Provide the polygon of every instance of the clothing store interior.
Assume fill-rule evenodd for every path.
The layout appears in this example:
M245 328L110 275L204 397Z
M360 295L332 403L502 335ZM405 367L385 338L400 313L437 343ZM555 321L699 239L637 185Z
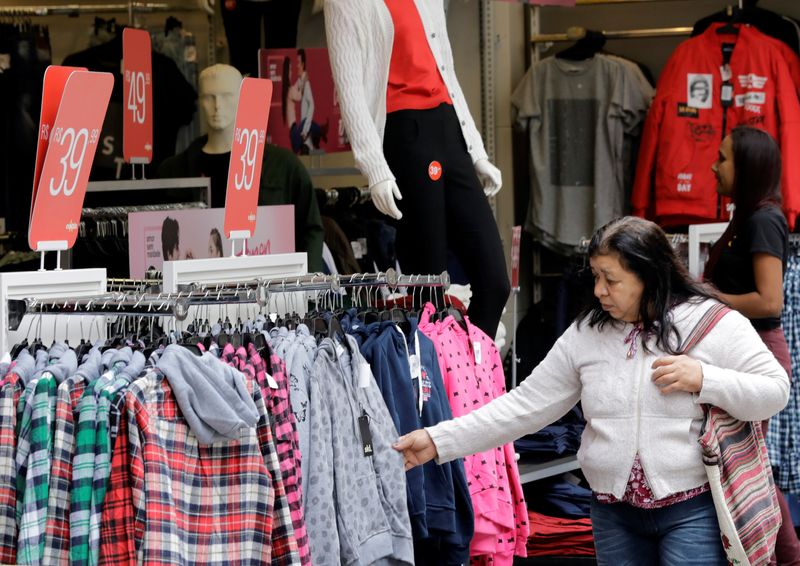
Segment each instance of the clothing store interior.
M237 0L2 0L0 21L0 564L226 564L617 565L592 518L598 506L659 513L711 491L719 514L718 493L706 483L662 498L645 452L633 452L618 493L597 492L581 468L603 428L580 401L554 422L494 449L446 462L435 459L414 468L396 443L403 435L472 413L520 387L589 306L601 298L591 237L611 220L630 215L657 223L686 272L750 323L791 379L788 402L763 428L768 461L763 469L779 520L759 535L771 545L761 564L800 564L800 392L790 375L800 375L800 110L800 0ZM739 186L762 184L742 146L759 141L776 148L773 193L748 199ZM613 371L652 336L635 325L606 371ZM689 564L663 554L625 564ZM702 456L693 427L687 441ZM645 536L666 546L666 533Z

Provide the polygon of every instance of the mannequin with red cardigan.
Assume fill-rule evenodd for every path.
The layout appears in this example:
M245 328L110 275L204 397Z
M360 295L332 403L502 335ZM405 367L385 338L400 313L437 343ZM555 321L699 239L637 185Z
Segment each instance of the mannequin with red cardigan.
M487 197L496 194L502 186L500 171L490 163L455 74L442 0L326 0L324 9L329 52L342 115L357 166L367 178L375 208L397 221L397 256L405 273L436 274L446 269L448 248L456 255L469 280L473 293L468 313L472 322L493 338L510 290L501 240Z

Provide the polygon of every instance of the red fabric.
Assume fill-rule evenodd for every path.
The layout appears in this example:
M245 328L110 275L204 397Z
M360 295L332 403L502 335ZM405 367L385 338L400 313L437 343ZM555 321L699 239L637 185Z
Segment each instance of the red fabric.
M656 509L686 501L710 490L709 484L705 484L700 487L685 491L672 494L662 499L656 499L651 490L637 453L626 489L621 499L616 498L613 494L596 494L597 501L608 504L624 502L641 509Z
M527 549L529 557L540 556L595 556L595 551L590 519L568 519L551 517L529 510L530 535L528 539Z
M387 92L387 113L402 110L423 110L435 108L443 103L453 104L430 47L422 21L413 0L384 0L391 15L394 25L394 37Z
M716 33L716 29L725 24L714 24L701 35L683 42L671 56L659 80L656 96L645 123L632 197L633 214L653 219L664 226L727 220L727 212L723 207L718 217L716 181L710 167L717 159L718 147L723 137L723 109L721 103L722 67L723 63L722 47L723 43L736 43L730 62L733 102L727 111L726 134L737 125L748 125L761 128L771 134L780 145L783 158L783 209L791 228L800 209L800 162L795 157L800 151L800 108L795 80L798 72L797 56L788 53L754 27L740 26L738 36ZM711 84L707 108L695 102L695 108L687 108L690 75L704 76Z

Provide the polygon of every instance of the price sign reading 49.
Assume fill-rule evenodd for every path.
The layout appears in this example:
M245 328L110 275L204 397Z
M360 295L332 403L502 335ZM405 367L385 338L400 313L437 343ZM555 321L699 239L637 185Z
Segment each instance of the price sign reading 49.
M49 136L49 143L35 196L29 234L29 244L31 249L39 251L62 250L71 248L75 241L90 171L95 155L113 84L113 76L109 73L74 71L66 82L56 118Z
M129 163L151 163L153 150L152 61L150 35L144 30L125 28L123 32L123 94L124 98L123 145L124 160Z
M273 85L271 81L266 79L245 78L241 84L227 181L224 230L228 238L249 238L255 231L255 224L262 165Z

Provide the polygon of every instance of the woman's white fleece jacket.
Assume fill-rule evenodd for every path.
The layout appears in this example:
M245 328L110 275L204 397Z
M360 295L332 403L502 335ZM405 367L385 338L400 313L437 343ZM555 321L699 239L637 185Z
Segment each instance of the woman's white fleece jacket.
M689 354L702 363L703 382L700 394L680 392L664 395L652 381L652 364L656 359L670 354L656 350L653 337L648 343L652 353L645 352L639 336L635 357L627 358L628 346L625 341L632 328L631 324L607 324L602 330L574 322L559 339L546 357L519 387L470 414L427 429L436 446L440 463L483 451L537 431L556 420L581 400L586 423L577 460L594 492L623 496L637 451L649 483L656 498L702 486L707 480L698 440L703 417L702 403L718 406L739 420L761 421L774 415L786 405L789 393L789 378L745 317L736 311L728 312ZM713 301L707 300L700 303L679 305L671 313L682 338L688 335Z

